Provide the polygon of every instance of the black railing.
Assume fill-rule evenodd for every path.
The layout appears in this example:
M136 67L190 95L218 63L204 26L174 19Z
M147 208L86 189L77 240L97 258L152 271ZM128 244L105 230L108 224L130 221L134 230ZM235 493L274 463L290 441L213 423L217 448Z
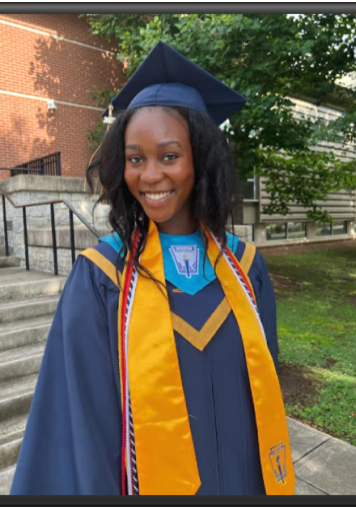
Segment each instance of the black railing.
M57 152L22 164L14 167L1 167L0 170L7 170L11 171L11 177L22 174L53 176L61 176L61 156L60 152Z
M68 208L69 214L70 241L72 264L73 265L75 261L75 246L74 223L74 215L90 230L92 234L98 238L101 236L89 223L67 200L63 199L52 200L21 205L16 205L9 196L8 196L2 191L0 191L2 195L4 228L5 248L5 252L6 256L9 256L9 247L7 227L6 198L14 208L23 208L23 214L24 242L25 252L26 270L30 270L29 250L27 224L27 218L26 209L30 207L50 205L52 240L53 254L54 274L58 276L58 264L56 231L55 220L55 212L54 205L58 203L63 203Z

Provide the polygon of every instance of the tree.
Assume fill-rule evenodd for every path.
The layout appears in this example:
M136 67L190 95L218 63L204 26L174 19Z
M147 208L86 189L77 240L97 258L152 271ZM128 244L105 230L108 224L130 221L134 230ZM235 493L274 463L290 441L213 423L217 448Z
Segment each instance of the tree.
M109 39L116 38L119 50L118 57L127 64L127 77L131 75L148 53L161 39L247 97L248 101L244 108L232 117L226 131L235 148L239 178L245 179L252 174L266 178L266 188L271 196L271 204L265 209L266 213L288 214L290 202L306 207L308 217L315 220L330 220L328 214L317 205L317 201L326 199L328 192L356 188L356 162L344 163L332 153L316 151L313 147L321 139L337 139L344 147L347 142L354 142L356 137L356 124L355 91L342 89L337 83L342 76L356 70L355 48L356 44L356 19L354 15L317 14L294 16L283 14L167 14L153 15L125 14L90 14L87 19L93 33ZM289 96L301 95L315 98L320 105L331 98L344 106L346 112L340 120L327 124L306 118L294 119Z

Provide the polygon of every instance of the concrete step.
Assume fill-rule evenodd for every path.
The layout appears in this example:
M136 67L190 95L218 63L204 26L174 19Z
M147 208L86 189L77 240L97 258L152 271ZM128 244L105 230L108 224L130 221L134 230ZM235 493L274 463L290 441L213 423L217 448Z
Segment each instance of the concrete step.
M22 439L28 418L28 413L8 418L0 422L0 446L6 444L15 440Z
M0 256L3 257L5 256L5 251L6 253L5 246L5 239L3 235L0 235ZM11 255L13 251L13 250L11 246L9 246L9 251Z
M21 445L22 441L22 436L21 438L13 440L0 445L0 468L1 470L15 465L17 460Z
M0 270L0 282L5 284L8 283L15 283L23 281L30 281L43 280L58 279L58 277L53 275L53 273L49 273L37 270L32 270L28 271L23 267L11 267Z
M27 414L29 410L33 395L37 380L37 373L33 374L16 379L11 379L7 381L3 381L1 384L0 405L0 444L1 442L1 422L8 419L21 415Z
M37 273L31 274L26 274L26 270L24 275L24 273L17 274L17 278L11 281L7 278L0 278L0 301L25 298L26 297L33 297L39 295L54 295L59 293L63 290L66 280L64 277L45 277L38 275L38 278L35 277ZM22 276L22 281L19 281L19 275Z
M17 323L22 320L28 320L34 318L49 316L53 317L59 299L59 295L55 297L37 297L37 298L8 302L0 302L0 324L11 323Z
M0 494L7 494L5 492L9 490L21 446L28 417L27 413L22 415L10 418L4 421L0 421Z
M0 268L19 266L20 266L20 258L13 256L5 257L7 256L0 256Z
M46 341L52 321L52 316L47 316L49 317L36 318L15 323L0 324L0 352L7 350L32 344L39 343Z
M5 261L0 257L0 314L0 494L8 494L10 489L31 403L33 396L48 334L60 296L66 281L66 277L58 277L34 270L27 271L19 266L18 260L7 257Z
M15 471L15 465L4 470L0 471L0 496L3 495L9 495L13 478Z
M29 228L28 233L28 242L30 246L44 247L52 247L52 230L49 228ZM97 237L90 232L85 226L77 224L74 229L75 246L77 250L82 250L95 245L98 241ZM58 248L67 249L71 249L70 231L69 226L56 227L56 242ZM109 234L111 230L109 226L102 227L96 222L95 227L101 237Z
M5 244L0 242L0 257L4 257L6 256L5 245Z
M17 378L38 373L42 360L45 344L35 344L37 345L32 345L5 351L0 353L0 381L1 385L6 381Z

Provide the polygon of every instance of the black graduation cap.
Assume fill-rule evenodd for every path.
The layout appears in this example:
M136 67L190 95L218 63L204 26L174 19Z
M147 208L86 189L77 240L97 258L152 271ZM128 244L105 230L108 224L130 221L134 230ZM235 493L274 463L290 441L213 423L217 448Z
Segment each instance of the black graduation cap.
M243 107L247 99L229 87L209 73L182 55L164 42L160 41L153 49L130 78L115 98L111 102L115 111L135 108L141 106L163 105L168 106L182 106L206 112L210 115L214 122L219 125ZM102 116L107 116L109 109L108 107Z

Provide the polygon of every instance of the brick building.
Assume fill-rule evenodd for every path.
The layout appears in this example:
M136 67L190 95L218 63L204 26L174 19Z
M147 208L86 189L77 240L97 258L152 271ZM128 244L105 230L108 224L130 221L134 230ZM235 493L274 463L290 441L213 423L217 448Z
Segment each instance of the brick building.
M92 88L116 90L125 81L121 64L115 57L115 47L90 33L86 20L75 14L0 14L0 106L2 115L0 127L0 167L22 166L26 162L61 152L61 176L83 177L92 152L87 137L87 130L93 128L101 119L102 110L96 105L92 97ZM259 246L325 240L331 237L336 240L355 238L356 202L356 191L333 192L322 205L331 215L334 221L333 225L319 225L307 219L305 210L292 204L290 212L287 216L268 216L263 213L263 207L271 200L265 190L263 180L252 177L247 182L243 211L244 224L252 227L252 233L246 233L247 240L254 238ZM291 98L294 103L295 116L302 114L314 118L335 118L341 114L342 108L337 104L316 105L313 98ZM314 149L333 151L345 160L354 160L356 156L355 147L348 146L346 150L334 143L321 143ZM0 170L0 181L11 176L9 171ZM48 101L54 101L56 109L48 109Z
M93 87L117 89L124 80L122 72L122 65L116 58L112 46L98 37L91 35L86 21L75 14L0 14L0 107L1 113L0 136L0 167L9 167L20 166L29 161L54 153L61 152L61 175L66 176L83 176L87 164L92 152L86 135L88 130L94 128L100 119L102 110L94 103L92 96ZM9 171L0 170L0 181L10 176ZM54 101L56 109L48 109L48 101Z

